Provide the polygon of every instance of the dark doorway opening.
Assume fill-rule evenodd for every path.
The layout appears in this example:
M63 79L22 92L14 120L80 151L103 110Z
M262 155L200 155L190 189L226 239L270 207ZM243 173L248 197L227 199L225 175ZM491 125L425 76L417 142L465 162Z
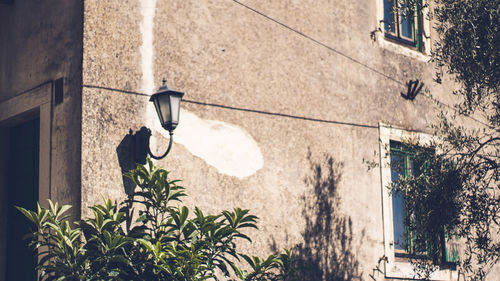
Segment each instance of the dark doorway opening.
M22 238L30 231L31 227L29 220L22 215L14 206L18 206L32 210L36 210L36 205L38 200L39 188L38 184L39 180L39 130L40 124L39 119L35 119L13 126L8 129L9 141L9 149L7 165L7 201L8 205L7 209L7 227L6 264L6 281L33 281L37 279L35 270L36 260L36 255L28 248L27 241Z

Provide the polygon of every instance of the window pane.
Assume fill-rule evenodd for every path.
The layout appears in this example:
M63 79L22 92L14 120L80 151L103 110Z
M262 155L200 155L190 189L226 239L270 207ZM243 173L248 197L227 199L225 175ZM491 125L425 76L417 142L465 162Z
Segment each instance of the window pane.
M405 217L404 202L404 196L401 192L392 190L392 195L393 222L394 234L394 244L395 250L399 250L406 251L407 247L406 236ZM393 154L391 156L391 180L394 184L396 182L400 175L404 176L404 159L401 155Z
M384 0L384 29L389 32L394 33L395 33L394 17L393 10L394 1L397 1L395 0Z
M414 19L413 12L411 8L409 9L405 0L405 4L402 6L401 11L401 36L407 38L414 40L413 39L413 25Z
M397 181L400 175L404 176L405 174L405 169L404 165L403 156L392 152L391 155L391 180L394 184Z
M393 191L392 194L393 217L394 237L394 246L396 250L401 250L406 251L407 248L405 222L404 198L403 194L397 191Z

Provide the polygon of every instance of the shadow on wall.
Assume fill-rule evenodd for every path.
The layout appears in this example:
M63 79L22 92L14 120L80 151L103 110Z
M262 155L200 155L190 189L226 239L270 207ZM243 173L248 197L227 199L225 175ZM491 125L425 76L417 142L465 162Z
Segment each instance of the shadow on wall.
M353 252L352 223L351 219L340 213L339 207L340 199L337 190L341 177L343 164L337 162L330 156L326 156L318 163L312 162L310 152L308 158L311 165L311 175L305 179L305 183L312 189L313 193L303 196L304 206L303 214L306 221L303 236L305 242L297 246L294 253L297 258L298 269L292 280L317 281L361 280L359 269L359 264Z
M146 137L148 141L149 139L148 132L146 127L143 127L138 131L133 132L130 128L129 134L125 135L124 137L116 149L118 160L121 170L122 175L127 172L131 170L136 168L136 163L145 164L147 155L147 144L144 140ZM123 185L125 193L129 194L133 193L135 187L135 183L129 178L125 176L122 176Z

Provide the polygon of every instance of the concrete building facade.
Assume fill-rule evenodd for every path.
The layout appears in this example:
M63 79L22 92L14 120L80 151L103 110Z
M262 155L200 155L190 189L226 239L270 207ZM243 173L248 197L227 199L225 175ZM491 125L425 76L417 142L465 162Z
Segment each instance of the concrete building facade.
M163 78L173 87L185 93L179 125L175 131L173 149L166 158L155 163L171 171L174 178L182 179L189 195L184 202L211 212L238 207L251 209L259 218L259 230L249 233L255 239L252 244L242 244L243 249L260 256L283 247L294 248L297 256L305 261L305 280L379 280L413 277L410 264L395 257L391 201L387 187L392 175L387 163L387 145L408 138L428 139L431 132L429 125L436 120L437 113L454 103L449 80L440 85L433 83L434 67L428 61L434 35L430 23L422 19L419 48L387 35L383 0L333 1L154 0L16 1L0 5L0 126L1 130L0 193L1 213L7 212L9 172L9 128L37 117L40 121L38 199L44 204L46 198L73 205L72 216L78 218L90 215L88 207L106 198L125 199L127 187L121 172L132 166L125 156L127 136L145 126L152 130L152 150L158 155L168 145L168 133L161 128L149 98L159 87ZM7 261L7 218L0 218L0 273L5 272ZM404 99L408 81L418 79L427 88L413 100ZM457 280L457 270L443 269L435 274L434 280ZM370 162L379 165L370 169ZM438 101L430 99L429 91Z

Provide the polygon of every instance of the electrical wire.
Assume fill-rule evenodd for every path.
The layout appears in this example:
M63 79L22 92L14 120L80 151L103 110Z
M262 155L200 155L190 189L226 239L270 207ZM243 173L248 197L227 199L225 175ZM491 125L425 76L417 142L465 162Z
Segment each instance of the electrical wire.
M249 112L259 114L289 118L302 120L307 121L326 123L358 127L378 129L378 125L362 124L357 123L340 121L315 118L310 117L293 115L284 113L272 112L260 110L245 108L230 106L219 104L203 102L192 100L187 99L183 99L182 102L199 105L214 107L232 110L238 111ZM88 88L98 89L111 91L125 94L129 94L147 97L151 96L142 92L129 91L107 87L94 85L82 85L83 87Z
M328 45L306 34L263 13L237 0L230 0L235 3L275 23L317 44L355 63L360 65L365 68L385 78L403 86L407 86L407 84L380 71L362 62L361 61L343 53ZM433 102L457 112L456 108L440 101L427 94L423 93L422 95ZM472 116L468 115L464 115L464 116L485 126L490 127L489 125L480 120L479 120ZM440 109L437 105L436 108Z

